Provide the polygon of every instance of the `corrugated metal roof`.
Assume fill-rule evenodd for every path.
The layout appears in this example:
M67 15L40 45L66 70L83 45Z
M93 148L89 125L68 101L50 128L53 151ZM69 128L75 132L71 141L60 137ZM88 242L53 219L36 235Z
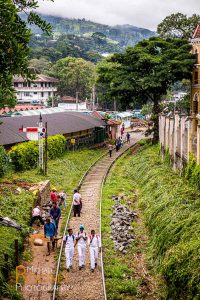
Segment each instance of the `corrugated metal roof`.
M57 113L61 112L65 112L66 110L62 108L58 107L54 107L54 108L36 109L38 110L21 111L20 110L20 115L23 116L29 116L38 115L43 114L41 115L48 114Z
M36 79L35 80L31 80L31 82L58 82L59 80L55 78L51 77L41 74L37 74L36 77ZM17 83L18 82L27 82L27 80L21 76L14 76L14 77L13 81Z
M79 112L59 112L61 113L46 114L42 116L44 125L46 121L48 125L48 135L51 136L58 134L65 134L69 133L76 132L106 125L104 121L98 119L88 114L84 114ZM18 129L22 127L22 125L25 127L34 127L38 126L39 116L24 116L22 117L20 116L18 117L1 118L0 120L2 123L0 126L0 145L10 145L28 140L25 133L18 132Z

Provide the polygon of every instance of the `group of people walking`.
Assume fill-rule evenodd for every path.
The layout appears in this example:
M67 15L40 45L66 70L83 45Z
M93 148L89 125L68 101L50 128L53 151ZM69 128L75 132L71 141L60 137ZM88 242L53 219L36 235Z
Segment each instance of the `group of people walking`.
M111 144L108 145L108 150L110 158L112 157L112 153L115 147L116 152L118 152L119 151L122 146L123 148L124 142L128 142L126 143L130 144L130 134L131 133L127 132L125 140L124 140L123 136L120 137L115 140L115 146Z
M68 273L72 268L73 262L74 250L77 244L78 255L79 257L79 270L81 270L85 268L85 263L86 245L88 244L90 256L91 271L94 272L94 270L97 266L97 262L99 250L101 249L101 243L100 238L96 233L95 235L95 230L91 230L91 235L87 236L87 235L84 231L84 226L80 224L79 231L76 235L73 234L73 230L72 229L68 229L68 234L63 237L63 241L65 245L66 266Z

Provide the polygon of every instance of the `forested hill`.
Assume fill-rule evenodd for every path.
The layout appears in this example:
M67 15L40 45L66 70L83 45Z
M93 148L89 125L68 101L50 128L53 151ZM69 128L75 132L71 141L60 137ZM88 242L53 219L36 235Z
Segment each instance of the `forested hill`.
M151 36L155 35L155 32L149 30L144 28L140 28L130 25L123 25L111 26L97 23L83 19L73 19L57 17L52 16L42 15L42 18L51 24L53 28L54 34L59 33L58 34L62 33L76 35L84 35L91 34L97 32L104 34L108 38L113 40L119 42L121 48L122 47L132 46L136 43L141 40L149 38ZM34 29L34 33L41 33L36 27L32 29Z
M73 19L50 16L45 15L41 15L43 19L52 25L52 36L48 36L40 31L36 26L31 26L31 29L34 35L33 36L31 42L32 53L30 58L39 58L43 57L54 62L59 59L67 56L80 57L95 62L99 60L104 54L123 51L126 47L135 45L139 41L155 35L155 32L143 28L139 28L131 25L123 25L111 26L97 23L83 19ZM25 19L25 14L20 16Z

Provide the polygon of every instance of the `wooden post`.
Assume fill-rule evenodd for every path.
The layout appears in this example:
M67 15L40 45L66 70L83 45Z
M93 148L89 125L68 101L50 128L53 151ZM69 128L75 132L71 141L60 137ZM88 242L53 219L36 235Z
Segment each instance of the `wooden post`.
M15 254L16 262L16 266L18 266L19 262L19 250L18 243L18 239L15 239Z

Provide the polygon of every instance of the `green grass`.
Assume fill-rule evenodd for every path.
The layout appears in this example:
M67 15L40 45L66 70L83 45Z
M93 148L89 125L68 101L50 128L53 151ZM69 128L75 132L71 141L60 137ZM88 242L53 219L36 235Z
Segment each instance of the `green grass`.
M111 174L108 178L104 187L103 192L102 207L103 205L102 218L102 226L103 248L103 256L105 272L105 277L107 296L108 300L114 300L121 299L125 300L130 299L142 299L137 297L141 292L140 288L143 280L136 272L135 267L134 254L138 251L142 251L141 246L137 241L130 245L126 255L122 254L119 252L115 251L113 242L110 238L110 224L114 201L112 199L112 195L127 194L127 199L120 201L134 211L136 207L137 197L136 185L130 176L128 176L130 162L132 158L130 155L125 157L120 158L112 169ZM127 200L131 202L131 204L127 204ZM132 225L136 227L137 222Z
M9 177L1 179L0 183L6 180L11 182L15 181L30 182L38 182L44 180L50 180L52 186L56 187L57 190L63 190L67 192L67 208L64 212L63 226L69 210L72 198L73 189L76 188L81 178L90 165L100 156L106 151L104 149L92 150L86 149L74 152L66 152L63 157L55 160L49 160L48 167L48 175L45 177L39 174L36 169L14 173L10 172ZM13 186L12 189L6 187L6 185L1 185L0 206L0 211L2 216L7 216L17 221L23 228L22 232L16 231L15 229L1 226L0 229L0 269L1 271L4 264L4 253L8 253L9 257L9 269L11 272L15 268L14 245L14 241L17 237L19 241L20 251L22 253L24 239L26 237L31 215L31 211L34 201L34 196L31 192L23 191L19 194ZM19 296L15 294L12 288L8 289L9 285L5 284L5 279L2 272L0 271L0 292L8 296L10 295L11 299L18 299ZM26 258L30 259L30 253L25 252L21 259Z
M144 213L145 222L148 229L150 237L149 248L149 257L153 262L156 271L164 276L167 286L167 294L166 299L174 299L195 300L200 299L200 204L200 191L191 186L187 180L175 174L165 162L161 162L159 154L158 146L152 146L140 152L132 158L130 167L128 171L128 177L138 184L140 206Z

